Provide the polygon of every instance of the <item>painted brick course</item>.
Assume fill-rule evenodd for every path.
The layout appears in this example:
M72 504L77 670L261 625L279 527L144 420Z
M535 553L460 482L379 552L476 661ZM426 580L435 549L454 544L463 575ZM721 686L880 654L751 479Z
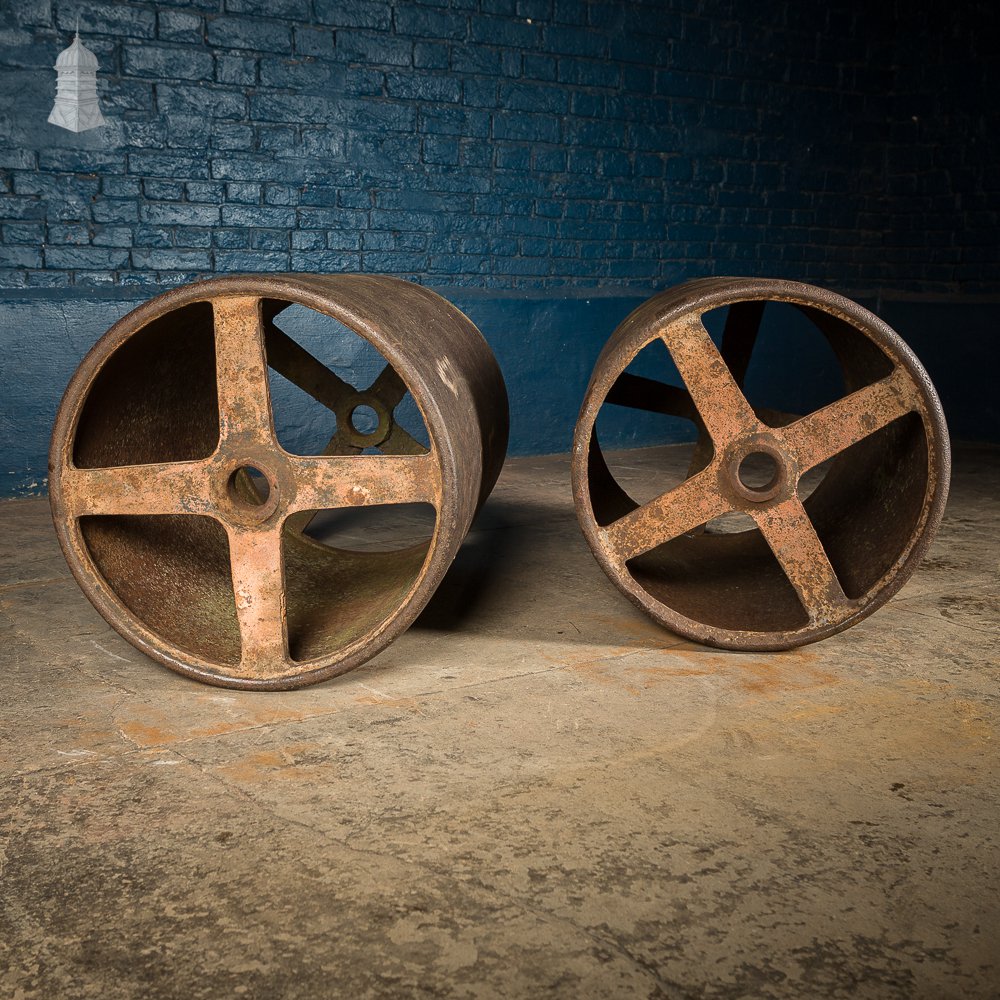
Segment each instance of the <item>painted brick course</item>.
M946 293L1000 291L997 241L1000 206L996 111L988 104L996 5L925 3L898 19L891 9L839 0L820 6L783 0L732 3L647 0L198 0L94 2L23 0L0 9L0 288L172 284L187 276L244 269L381 270L430 281L498 288L651 287L706 273L772 274L858 289ZM56 80L51 66L80 17L81 36L100 58L100 92L109 126L77 137L45 124Z

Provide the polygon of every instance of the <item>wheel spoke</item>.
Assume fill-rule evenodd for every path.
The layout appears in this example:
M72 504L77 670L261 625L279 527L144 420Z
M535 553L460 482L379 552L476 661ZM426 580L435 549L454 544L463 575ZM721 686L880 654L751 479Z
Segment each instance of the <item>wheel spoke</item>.
M731 505L718 493L715 474L707 471L701 473L619 519L601 530L606 543L621 562L634 558L731 510Z
M755 345L765 304L761 301L734 302L728 310L720 348L720 355L730 372L735 383L742 392L753 349ZM689 464L688 477L693 476L708 466L713 456L712 442L706 428L702 426Z
M805 472L874 433L894 420L917 408L919 404L909 375L903 368L898 368L885 379L859 390L788 425L783 431L783 439L795 455L800 472Z
M274 440L269 387L262 324L262 304L259 298L247 296L232 296L213 301L216 345L216 365L220 427L220 445L247 444L273 446Z
M208 472L205 461L199 461L89 469L65 469L61 481L63 503L72 516L101 515L201 514L210 512Z
M346 507L422 502L438 505L441 486L436 456L427 453L417 456L363 455L304 458L293 458L291 462L297 485L296 496L288 503L291 511L327 509Z
M833 618L848 601L826 552L801 501L795 496L773 506L750 512L808 614L811 624L821 624Z
M273 323L267 323L265 329L265 337L267 349L267 360L272 368L331 411L335 411L340 403L349 396L356 395L356 390Z
M427 453L428 449L418 441L392 418L389 435L377 447L384 455L422 455Z
M405 383L393 367L388 363L366 392L377 397L390 412L402 401L408 390Z
M621 374L610 389L606 398L607 403L635 409L688 419L700 424L700 417L687 390L657 380L635 375L626 371Z
M685 318L667 327L662 336L667 346L705 426L717 450L736 437L759 430L759 422L729 368L698 316Z
M228 532L233 589L242 645L241 668L244 675L266 675L274 672L274 668L287 660L287 633L281 534L280 528L261 530L230 527Z
M743 387L766 303L760 299L733 303L729 308L721 342L721 353L739 387Z

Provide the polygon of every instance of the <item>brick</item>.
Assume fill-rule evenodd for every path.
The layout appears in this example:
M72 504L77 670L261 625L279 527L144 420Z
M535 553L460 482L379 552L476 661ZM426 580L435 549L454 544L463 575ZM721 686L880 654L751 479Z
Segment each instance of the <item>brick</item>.
M108 271L127 266L129 258L129 250L92 247L63 247L47 246L44 250L45 266L60 269L101 269Z
M523 75L527 78L544 81L555 81L557 77L557 61L555 57L545 54L525 53L523 59Z
M264 181L274 177L273 162L271 158L251 156L238 157L234 156L217 156L211 160L211 174L214 179L223 180L250 181Z
M305 93L323 93L343 90L345 71L342 66L308 57L294 56L296 57L262 57L259 63L259 81L262 87L293 89Z
M218 83L236 85L252 85L256 83L258 78L258 61L256 57L247 55L215 54L215 71L214 78Z
M423 140L422 160L427 164L455 165L459 164L459 144L457 139L436 137L428 137Z
M16 21L19 25L49 28L52 24L52 0L19 0Z
M170 228L147 225L137 225L133 231L133 245L141 247L167 248L173 245L173 234Z
M213 246L232 250L249 248L250 232L243 229L221 229L217 228L212 230ZM218 262L218 254L215 258Z
M143 193L146 198L156 200L174 200L179 201L183 198L184 190L183 183L170 181L144 180L143 185Z
M209 52L189 47L175 46L170 47L162 46L140 45L142 46L124 46L122 54L122 68L126 75L149 77L157 80L164 79L179 79L200 80L211 76L214 64L213 56Z
M418 41L413 44L413 67L424 69L447 69L449 66L451 50L447 44L424 41ZM458 47L455 52L459 52L462 47Z
M269 227L293 227L296 223L296 212L294 208L285 207L224 204L221 209L223 226Z
M558 118L524 113L506 112L498 112L493 119L493 137L497 139L508 139L550 142L558 142L561 123Z
M91 214L94 221L98 223L128 223L137 221L139 216L138 202L130 200L120 200L100 199L92 205Z
M202 228L186 226L181 226L176 228L174 235L174 245L179 247L202 248L210 248L213 244L212 238L213 230L208 228Z
M73 284L76 285L100 287L111 287L115 282L115 273L104 268L95 271L83 270L77 270L73 277Z
M261 185L256 183L236 182L225 184L225 201L247 204L258 204L261 199L262 189Z
M406 273L417 274L428 270L428 258L426 253L385 252L362 252L361 259L362 270L373 273Z
M490 46L483 45L463 44L454 47L452 51L451 64L453 72L475 74L500 75L502 68L502 54L500 50Z
M323 249L326 245L326 238L324 232L318 230L314 231L306 230L308 231L297 230L290 233L291 241L291 247L294 251L295 249L308 250Z
M343 101L341 105L342 121L349 127L377 131L389 130L409 133L413 132L416 121L416 111L412 106L396 103L367 101L363 102Z
M65 149L54 148L41 150L38 154L38 169L45 173L58 172L86 174L100 172L104 175L124 173L125 160L124 151L107 151L100 149Z
M598 59L606 58L608 50L608 39L605 33L590 29L550 24L545 26L544 37L545 49L551 53L582 56Z
M524 21L511 20L487 15L470 18L470 27L469 38L473 41L491 45L538 50L542 48L539 44L541 33L541 26L528 24Z
M216 123L212 129L211 138L211 143L216 149L234 151L245 151L253 149L254 135L252 127L245 125L234 125L226 123Z
M210 252L194 249L161 249L133 248L131 254L132 268L146 270L167 270L206 271L212 268L212 258Z
M0 169L15 169L34 170L37 166L36 154L32 151L23 149L8 149L0 148Z
M128 169L130 174L146 177L160 177L194 179L206 179L208 175L208 164L204 157L197 158L188 156L149 152L130 152L128 158ZM177 194L169 197L180 197L180 187Z
M334 33L328 28L318 28L296 25L293 30L294 50L295 54L321 58L332 58L334 51Z
M45 241L45 226L40 223L9 223L2 226L2 243L9 245L39 245Z
M406 74L387 73L385 78L388 95L393 98L446 103L458 103L461 99L462 89L460 81L449 76L410 73Z
M205 148L210 144L213 128L220 128L215 123L204 117L189 115L176 114L171 116L168 122L167 140L166 145L174 149L186 151L181 155L189 155L192 147L198 151L199 158L203 155Z
M287 252L290 244L288 229L257 229L251 231L251 249L258 250L280 251Z
M109 198L134 198L138 196L142 183L138 177L101 177L101 194Z
M299 192L294 188L282 185L272 184L266 186L264 193L264 202L269 205L284 206L297 205L299 198Z
M225 9L227 13L258 15L276 19L308 20L310 16L310 0L225 0Z
M205 28L204 21L201 16L184 11L158 10L157 15L157 36L160 40L177 42L200 43L203 39Z
M290 27L274 20L259 20L226 16L220 16L208 19L207 36L210 45L225 49L248 50L258 52L292 52L292 35Z
M160 111L167 114L200 115L216 119L220 118L241 119L246 116L246 99L244 94L220 87L207 85L189 85L157 84L157 104Z
M359 253L326 250L324 251L292 251L290 265L293 270L310 271L327 273L354 272L361 270L361 257Z
M156 225L181 225L210 226L218 224L220 217L220 210L218 206L199 205L187 203L174 204L166 203L145 203L140 208L139 213L142 221Z
M337 30L335 51L338 61L352 63L360 63L366 66L412 66L412 57L413 45L412 41L387 35L351 30Z
M523 145L499 144L495 151L495 158L496 166L500 169L523 171L529 170L531 163L531 146Z
M42 253L41 249L24 246L0 246L0 268L41 268L43 264Z
M108 35L116 38L145 39L154 38L156 31L156 19L153 11L128 4L89 2L78 7L57 5L56 23L61 32L72 33L79 27L80 34L87 39L88 47L95 49L94 36Z
M391 26L391 6L388 0L314 0L314 9L316 20L322 24L329 24L337 28L349 27L388 30Z
M541 85L527 84L501 83L499 90L499 107L507 109L560 114L567 112L569 105L568 96L564 89Z
M395 7L394 13L395 29L398 34L423 38L456 40L465 38L468 32L469 20L466 15L408 4L400 4Z
M222 183L195 181L186 183L184 187L186 199L193 202L202 202L216 204L222 200L224 195L224 188Z
M334 110L325 99L313 96L292 94L278 94L262 92L250 95L250 111L252 120L260 122L278 122L312 124L321 124L333 115Z

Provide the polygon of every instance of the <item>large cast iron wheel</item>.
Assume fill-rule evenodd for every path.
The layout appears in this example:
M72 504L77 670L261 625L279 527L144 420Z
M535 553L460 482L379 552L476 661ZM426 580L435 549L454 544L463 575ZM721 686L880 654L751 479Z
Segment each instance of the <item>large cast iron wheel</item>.
M180 673L221 686L270 689L303 686L356 667L382 649L412 623L436 589L499 473L506 449L508 417L505 388L493 355L472 322L442 298L419 286L393 278L371 276L249 275L213 279L178 288L149 301L115 324L81 363L66 392L55 423L50 456L50 492L56 530L70 567L85 593L110 624L142 651ZM433 507L433 529L428 541L391 551L350 551L321 544L302 533L315 512L348 507L418 503ZM333 318L371 343L388 363L370 387L358 391L275 326L274 316L293 302ZM321 455L291 455L277 441L269 385L269 365L337 415L336 431ZM422 445L395 420L395 409L408 390L428 430L429 447ZM375 414L374 426L360 431L351 416L362 406Z
M621 323L599 356L577 423L573 457L573 486L578 518L591 549L608 576L634 603L671 630L706 644L742 650L779 650L814 641L849 627L884 604L908 579L926 550L943 514L950 473L950 454L945 421L934 389L916 358L899 337L876 316L846 298L811 286L787 281L715 278L692 281L648 300ZM845 396L808 414L790 414L751 406L742 388L766 302L790 303L811 319L829 343L842 371ZM605 403L691 419L699 435L686 479L649 502L638 504L614 477L598 442L595 421ZM625 371L641 350L659 338L666 346L684 385L670 385ZM701 317L721 307L729 306L720 348L711 338ZM753 520L748 531L712 531L712 521L735 511ZM803 475L823 465L826 474L810 494L803 487ZM756 461L769 467L765 482L751 481L745 470Z

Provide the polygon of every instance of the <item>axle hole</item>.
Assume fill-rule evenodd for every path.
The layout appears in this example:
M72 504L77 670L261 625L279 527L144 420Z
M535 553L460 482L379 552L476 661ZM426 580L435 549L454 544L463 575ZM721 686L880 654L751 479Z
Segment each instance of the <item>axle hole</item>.
M752 452L743 458L738 469L738 476L741 484L749 491L763 493L770 491L777 484L780 474L779 465L773 456L765 452Z
M369 435L375 432L379 425L379 415L373 407L363 404L356 407L351 411L350 420L353 427L356 432L363 435Z
M263 506L270 497L270 484L265 474L259 469L250 465L244 465L235 470L230 477L228 485L230 495L233 500L240 504L255 507Z

